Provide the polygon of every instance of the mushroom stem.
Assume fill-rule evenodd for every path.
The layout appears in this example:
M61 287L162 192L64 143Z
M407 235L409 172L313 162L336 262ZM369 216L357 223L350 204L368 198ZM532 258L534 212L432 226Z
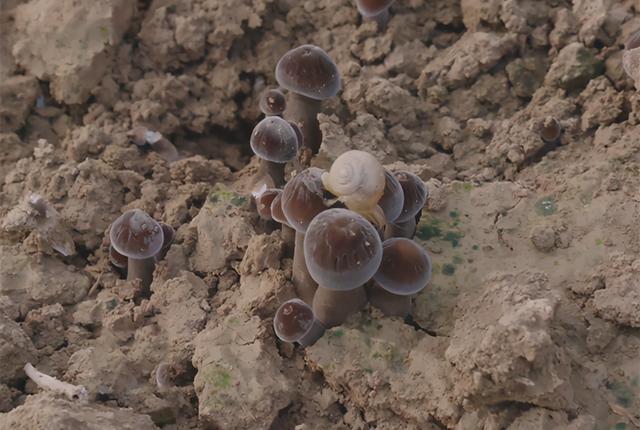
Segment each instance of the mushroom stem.
M390 17L389 12L389 8L385 8L385 9L376 15L368 16L364 16L363 19L364 22L370 21L374 21L377 23L378 29L381 32L385 30L387 26Z
M314 295L316 292L317 284L310 275L305 261L304 250L304 233L296 231L295 236L295 241L292 272L292 281L296 290L298 297L310 306L314 300Z
M287 106L284 112L284 118L298 125L302 133L303 137L302 147L308 148L312 155L317 153L321 144L322 136L319 127L317 116L321 108L321 101L310 98L290 91L287 102Z
M285 245L286 252L290 256L295 253L295 238L296 234L295 230L291 227L285 224L281 224L281 237Z
M89 396L87 389L83 386L78 386L67 383L50 376L39 371L28 362L24 367L25 374L40 388L53 391L67 396L71 400L87 401Z
M313 309L316 319L323 323L326 329L340 325L346 321L351 314L361 311L366 305L367 301L366 291L363 286L358 287L354 289L345 291L332 289L321 286L318 286L313 301Z
M270 161L264 159L260 159L259 169L258 173L258 177L262 177L268 175L273 181L275 188L282 188L285 183L285 163L278 163Z
M316 318L313 322L312 326L306 334L297 341L301 346L305 347L313 345L318 339L320 339L326 330L326 328L324 324Z
M385 227L384 234L384 240L394 237L401 237L411 239L414 237L416 230L416 222L415 218L410 218L408 221L396 223L387 223Z
M144 259L138 259L128 258L127 275L127 281L132 281L140 278L143 288L148 289L152 282L156 259L155 256Z
M391 293L385 290L374 282L367 290L368 299L371 305L379 309L387 316L406 318L411 312L411 307L412 303L411 296L404 296Z

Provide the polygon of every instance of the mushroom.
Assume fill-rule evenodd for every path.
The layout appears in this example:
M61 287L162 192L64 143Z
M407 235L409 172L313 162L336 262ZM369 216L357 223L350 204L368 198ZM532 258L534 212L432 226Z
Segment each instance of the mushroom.
M176 147L159 132L150 130L143 126L135 126L128 134L132 142L138 146L143 146L148 145L166 161L170 163L179 160L180 157Z
M324 191L321 180L322 170L318 168L312 167L301 172L288 182L284 188L281 199L282 210L290 226L296 230L292 272L292 281L300 298L308 304L312 302L316 288L316 284L309 274L305 261L303 244L306 230L315 216L328 208L327 202L324 197Z
M382 258L382 247L378 232L365 218L350 210L339 208L327 210L317 215L309 225L304 240L304 251L306 264L312 278L319 284L313 302L313 309L316 316L327 328L342 324L351 314L362 309L366 303L366 294L363 286L377 271Z
M310 346L321 337L326 329L322 323L315 318L312 308L300 299L290 299L282 304L276 312L273 322L274 330L277 337L282 341L291 343L296 342L303 346Z
M399 182L393 174L388 169L384 169L385 181L385 185L382 197L378 200L378 205L383 212L387 222L393 222L399 217L402 211L404 203L404 192Z
M274 199L271 204L270 208L272 219L277 222L281 224L281 236L284 242L287 249L287 253L291 256L291 252L294 248L295 240L295 230L290 226L282 209L282 193L279 193Z
M416 294L424 288L430 281L432 272L432 264L429 256L425 249L412 240L405 238L393 238L385 240L382 244L382 261L377 271L373 277L375 283L368 291L371 304L380 309L388 316L394 316L405 317L409 315L411 310L411 296Z
M260 217L266 220L271 220L273 219L271 210L271 206L273 201L276 197L282 193L282 190L274 188L267 189L266 187L254 195L257 211Z
M383 227L386 223L385 216L378 203L384 192L386 183L384 169L377 159L369 153L358 150L350 150L340 155L333 163L329 171L322 174L322 182L325 188L334 195L350 209L362 215L376 225Z
M270 116L265 118L257 124L252 133L250 140L250 144L253 151L261 160L260 171L271 177L276 187L284 185L285 181L284 177L285 163L295 159L298 149L298 140L296 132L288 122L277 116Z
M133 209L120 216L112 225L110 231L110 242L116 252L128 258L127 269L127 280L141 279L143 287L147 288L151 284L156 261L156 256L164 246L164 233L160 224L143 211L138 209Z
M315 45L303 45L286 52L277 63L275 73L276 79L280 86L289 91L284 117L288 120L298 124L303 134L303 147L310 152L307 156L310 161L310 156L318 152L322 138L317 117L321 107L321 101L335 96L341 88L341 80L339 72L334 62L325 51Z
M115 249L112 244L111 246L110 244L109 251L109 255L111 263L116 267L122 269L126 269L128 265L128 261L127 257L121 254L117 251Z
M556 119L551 117L548 117L543 120L539 132L541 138L545 143L550 144L555 144L559 143L562 131L561 125Z
M160 252L155 255L156 262L161 261L166 255L174 240L175 236L175 232L174 228L169 225L159 221L159 223L163 232L163 244Z
M277 89L268 89L262 93L260 98L259 105L261 112L266 116L281 116L285 109L286 105L286 99L284 94L281 90Z
M422 209L424 206L428 197L428 191L421 179L417 175L404 171L398 171L393 174L398 181L403 192L403 205L399 216L393 221L386 224L384 232L384 238L399 237L412 238L415 234L417 224L420 218Z
M622 65L627 75L633 79L635 84L636 89L640 90L640 29L630 36L630 37L625 44L625 49L622 56Z
M380 31L385 29L389 19L389 8L394 1L395 0L356 0L356 4L359 12L362 16L364 21L375 21L377 24Z

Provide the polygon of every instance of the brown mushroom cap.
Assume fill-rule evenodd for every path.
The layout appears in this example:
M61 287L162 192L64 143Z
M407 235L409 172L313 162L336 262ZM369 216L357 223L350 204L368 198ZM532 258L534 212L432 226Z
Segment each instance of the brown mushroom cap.
M297 231L304 233L315 216L321 212L327 209L324 198L324 190L321 178L323 172L320 168L311 167L298 174L285 185L282 195L282 209L290 226Z
M337 208L327 210L317 215L310 224L305 235L304 243L305 261L311 277L323 287L336 290L347 291L361 286L373 276L379 267L382 257L382 248L378 232L366 219L356 213L349 210Z
M286 52L278 62L276 68L276 79L279 85L289 91L316 100L323 100L335 96L341 88L341 80L339 72L334 62L325 51L315 45L303 45Z
M425 249L412 240L404 238L391 238L384 241L382 245L383 251L382 261L376 273L373 278L382 288L391 293L399 295L410 295L415 294L424 288L430 280L432 271L432 266L430 258Z
M265 118L257 124L252 133L250 140L250 144L252 149L256 155L265 160L277 163L285 163L294 159L298 150L298 140L296 132L287 121L277 116L270 116Z
M630 36L625 45L625 49L628 50L632 50L638 48L640 48L640 29Z
M114 249L113 245L110 245L109 252L110 261L114 266L122 269L127 268L128 264L128 260L127 257L121 254Z
M143 211L138 209L134 209L122 214L112 225L110 231L110 238L111 244L117 252L128 258L137 259L144 259L153 257L161 250L164 240L164 234L161 225Z
M399 182L403 190L404 198L403 208L400 215L394 222L404 222L415 216L424 206L428 196L428 192L423 182L417 175L404 171L395 171L394 175Z
M542 125L540 132L540 136L544 142L549 143L557 142L560 137L562 132L562 128L560 124L556 119L552 118L547 118Z
M269 89L264 91L260 97L259 106L262 113L268 116L281 115L284 111L286 107L286 99L284 93L278 89Z
M384 169L385 177L385 186L383 194L378 203L378 204L384 213L385 217L388 222L393 222L399 217L402 211L404 203L404 192L399 182L393 174L386 169Z
M395 0L356 0L357 7L360 14L366 17L369 17L377 15L381 13L388 8Z
M270 208L272 219L277 222L288 226L289 223L283 212L282 207L282 193L278 193L274 198L271 204Z
M271 206L274 199L282 193L282 190L273 188L271 189L267 189L263 191L255 197L256 205L258 214L265 220L269 220L273 219Z
M278 338L286 342L295 342L301 339L304 335L308 333L312 326L315 318L311 307L299 299L292 299L283 303L276 312L273 322L275 332Z

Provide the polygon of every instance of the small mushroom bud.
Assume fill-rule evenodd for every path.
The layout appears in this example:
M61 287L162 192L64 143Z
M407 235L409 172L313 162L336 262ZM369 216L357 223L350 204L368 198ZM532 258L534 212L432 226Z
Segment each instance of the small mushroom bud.
M150 130L143 126L135 126L128 134L128 135L132 142L138 146L143 146L148 145L166 161L170 163L179 160L180 158L177 148L159 132Z
M623 51L622 62L623 68L628 76L634 80L636 89L640 91L640 30L634 33L625 44L625 50Z
M284 173L285 163L295 159L298 149L298 139L295 131L288 122L277 116L270 116L265 118L257 124L252 133L250 143L252 150L261 160L261 170L272 178L276 187L284 185Z
M381 309L386 315L405 317L411 312L411 296L422 290L429 282L431 278L432 268L431 260L426 250L412 240L404 238L392 238L384 241L382 245L383 253L381 264L373 277L375 284L369 291L369 299L372 305Z
M308 227L304 242L304 250L307 267L311 276L319 284L313 303L313 308L317 318L327 327L332 327L343 323L349 315L360 310L366 302L366 295L362 286L374 275L380 264L382 257L381 242L377 231L366 219L352 211L338 208L325 211L317 215Z
M151 284L155 265L155 257L162 249L164 242L164 234L161 225L142 210L136 209L123 213L112 225L110 231L110 238L111 244L116 251L128 259L127 280L140 279L145 288Z
M274 199L282 193L282 190L273 188L271 189L265 189L255 195L255 199L256 203L257 211L261 218L268 220L272 220L273 218L271 210L271 206Z
M308 346L314 343L317 339L321 337L325 330L324 326L315 318L312 308L300 299L292 299L283 303L277 310L273 321L274 329L277 337L284 342L297 342L304 346Z
M128 264L128 258L116 251L112 244L110 246L109 251L109 255L111 263L116 267L122 269L126 269Z
M268 89L262 93L260 98L259 105L260 109L265 116L281 116L285 109L286 105L286 99L284 93L278 89Z
M303 135L303 145L312 155L318 152L322 138L317 117L320 111L321 101L335 96L341 88L341 80L339 72L333 60L321 48L311 45L303 45L285 53L277 63L275 73L277 81L281 87L289 91L287 103L284 113L284 118L299 125Z
M544 118L544 120L539 131L541 139L546 143L551 144L557 144L560 140L562 129L561 125L556 119L551 117Z
M403 190L404 198L404 202L402 211L399 217L394 221L397 223L405 222L414 217L418 214L424 206L428 196L428 192L423 182L417 175L404 171L398 171L393 173L398 180Z
M163 244L161 249L159 253L155 255L156 262L161 261L166 255L174 240L175 236L175 232L174 228L167 224L160 222L160 225L163 232Z
M404 195L403 190L399 182L393 174L386 169L384 169L385 179L385 186L383 194L378 203L384 214L387 222L395 221L400 215L402 211L404 203Z
M363 16L363 20L367 21L371 20L376 21L380 30L385 29L389 19L389 8L394 1L395 0L356 0L356 4L359 12Z
M289 225L289 223L282 209L282 192L276 195L273 200L270 207L270 212L273 220L281 224L281 236L285 244L289 257L294 249L296 231Z
M315 216L328 208L324 196L324 190L321 179L322 170L312 167L301 172L288 182L284 188L282 195L282 209L289 225L296 229L292 273L292 281L300 298L308 304L312 302L315 292L316 284L310 276L306 266L304 254L304 238L307 228Z
M372 155L366 152L357 150L350 150L340 155L333 163L329 171L322 174L322 181L325 188L343 202L347 208L359 213L378 225L383 226L386 222L382 209L378 206L378 202L383 195L386 183L384 169L377 159Z

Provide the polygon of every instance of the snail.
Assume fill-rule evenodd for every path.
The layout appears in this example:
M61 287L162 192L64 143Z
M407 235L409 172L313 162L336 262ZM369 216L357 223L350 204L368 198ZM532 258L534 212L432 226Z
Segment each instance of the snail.
M384 169L378 160L372 155L366 152L358 150L350 150L340 155L333 163L329 171L323 173L321 178L324 187L338 198L347 208L362 215L379 226L384 226L386 222L384 214L378 203L384 192L386 182Z

